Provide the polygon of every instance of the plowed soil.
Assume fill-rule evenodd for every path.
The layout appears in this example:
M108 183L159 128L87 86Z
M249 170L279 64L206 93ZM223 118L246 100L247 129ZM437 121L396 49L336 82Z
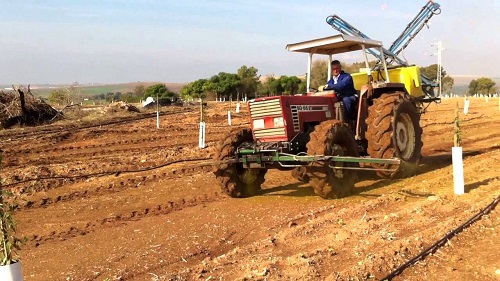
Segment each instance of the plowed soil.
M241 199L231 198L221 191L212 172L214 148L229 130L226 113L230 104L209 103L206 113L207 133L207 149L198 148L199 107L175 107L163 109L158 130L154 113L131 113L107 120L88 122L62 122L35 128L17 128L0 131L3 160L1 172L5 188L13 190L18 196L19 206L14 214L18 227L18 236L26 237L27 241L19 252L25 280L254 280L380 280L447 235L443 243L415 263L390 276L394 280L500 280L500 220L497 206L454 235L448 235L500 197L500 111L498 99L472 99L468 114L463 114L464 98L457 98L430 105L421 119L423 130L423 154L418 176L400 180L379 179L371 172L360 172L354 195L341 199L324 200L314 194L312 187L291 177L291 172L268 171L262 195ZM453 125L456 104L460 107L460 118L465 180L465 195L454 195L452 168ZM248 110L244 107L238 115L232 103L232 127L248 126Z

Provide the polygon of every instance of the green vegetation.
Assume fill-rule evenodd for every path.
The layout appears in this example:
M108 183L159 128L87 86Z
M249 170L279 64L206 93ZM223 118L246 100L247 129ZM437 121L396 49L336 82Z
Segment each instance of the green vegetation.
M257 68L244 65L237 70L237 74L222 72L207 79L199 79L186 85L181 91L181 97L185 99L202 98L206 98L212 100L223 98L227 100L240 100L244 97L253 98L260 96L265 96L289 94L296 94L300 92L305 92L305 82L295 76L282 76L276 79L272 76L267 77L264 82L260 81Z
M161 98L169 98L171 99L176 96L176 93L175 93L171 91L163 84L159 83L151 86L145 89L144 92L143 98L146 99L147 97L151 97L156 98L156 97Z
M492 94L496 93L497 89L495 86L496 84L493 80L489 78L482 77L471 81L469 85L468 90L469 95L484 94Z
M111 85L93 86L79 86L82 96L90 96L97 95L102 93L115 92L128 92L134 89L125 84L119 84L115 85ZM42 88L31 91L35 92L39 96L47 99L49 95L55 90L62 90L70 88L66 86L62 86L59 88Z
M454 83L454 79L452 77L448 76L446 72L442 66L441 68L441 75L442 93L445 94L450 94L453 88ZM422 67L420 68L420 72L431 80L433 81L437 81L438 66L437 64L433 64L431 65L426 67Z
M306 92L306 83L304 77L290 76L277 76L271 75L264 77L258 74L258 69L252 66L243 65L234 73L221 72L209 78L199 79L187 84L142 82L124 84L89 86L84 86L74 83L70 86L63 86L59 88L33 89L34 94L47 99L53 104L64 105L74 103L91 104L104 104L119 100L133 103L137 103L150 96L156 98L157 92L159 97L174 101L179 97L188 100L202 98L213 100L221 98L236 100L242 100L243 97L252 98L264 96L297 94ZM455 93L483 94L494 93L497 89L493 80L489 78L480 78L476 80L472 80L468 86L464 80L455 85L455 81L442 67L442 92L446 94ZM328 60L315 60L312 65L311 80L311 88L316 89L320 86L325 84L327 78ZM420 72L433 81L437 81L437 63L424 67L420 67ZM343 69L349 73L354 73L365 67L364 61L343 65ZM371 61L370 66L374 65L376 61Z
M18 262L19 258L16 252L20 247L25 240L15 237L16 225L13 219L12 214L14 210L14 204L6 199L13 196L11 191L7 190L3 190L2 185L2 180L0 177L0 266L12 264ZM1 169L2 156L2 152L0 149L0 167Z

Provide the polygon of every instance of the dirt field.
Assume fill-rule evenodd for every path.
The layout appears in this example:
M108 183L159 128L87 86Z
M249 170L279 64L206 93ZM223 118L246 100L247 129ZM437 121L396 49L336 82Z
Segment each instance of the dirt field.
M463 143L466 195L453 195L451 149L453 142L453 124L456 103L463 109L464 99L455 98L431 105L422 117L424 147L419 176L401 180L382 180L367 172L361 174L354 195L340 200L324 200L314 194L311 187L292 178L289 172L271 171L267 173L262 195L244 199L233 199L222 193L208 164L212 160L215 145L229 129L226 114L229 104L209 104L207 112L207 149L198 149L199 108L170 108L161 114L161 128L157 129L154 114L134 114L98 124L79 122L62 122L48 126L0 131L0 147L4 152L1 175L6 181L3 187L17 191L20 205L14 216L18 224L19 235L28 238L20 253L25 280L249 280L379 280L462 225L500 196L500 112L498 99L472 99L468 115L460 114ZM497 207L455 236L445 240L439 248L402 271L392 280L500 280L500 220ZM248 125L248 112L235 114L233 102L233 127Z

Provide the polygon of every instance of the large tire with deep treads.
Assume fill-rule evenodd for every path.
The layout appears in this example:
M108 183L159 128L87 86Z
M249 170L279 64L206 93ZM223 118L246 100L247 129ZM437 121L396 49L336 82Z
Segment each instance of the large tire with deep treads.
M409 95L403 92L393 92L385 94L373 100L373 105L369 107L368 116L366 120L367 126L366 138L368 142L367 152L371 157L378 158L391 158L395 157L401 159L401 164L398 166L387 164L372 164L372 167L378 169L377 175L384 178L401 178L413 176L417 173L422 147L422 129L419 124L420 118L416 104Z
M252 169L244 168L242 163L224 164L219 165L214 173L223 191L230 196L236 198L249 197L257 194L261 189L262 184L265 180L266 169ZM253 141L252 131L248 128L233 129L216 148L216 152L215 159L223 161L232 158L234 158L236 150L242 143Z
M316 194L323 198L339 198L349 196L352 192L356 179L356 171L347 169L333 169L332 166L339 167L359 167L358 163L340 162L329 161L316 162L307 167L310 180L309 183L313 187ZM346 156L359 157L357 145L353 134L347 125L337 120L327 120L314 127L314 131L310 135L310 140L307 144L307 155Z

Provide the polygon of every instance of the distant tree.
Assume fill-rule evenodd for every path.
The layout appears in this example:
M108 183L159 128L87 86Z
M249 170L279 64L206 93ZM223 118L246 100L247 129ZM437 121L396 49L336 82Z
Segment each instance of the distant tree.
M157 95L158 97L162 97L164 93L166 93L168 89L167 88L165 85L166 84L154 84L156 85L149 86L149 87L145 89L143 98L145 99L148 97L152 97L156 99Z
M468 89L468 91L469 95L473 95L477 94L478 90L478 83L477 81L473 79L469 84Z
M136 97L141 98L144 96L145 90L146 89L144 85L145 84L139 84L134 87L134 89L133 93Z
M207 83L207 79L199 79L195 81L190 83L189 83L181 89L181 97L185 99L186 100L193 98L205 98L204 90L203 88L206 83Z
M288 94L292 95L306 92L306 82L302 80L296 76L282 76L277 78L273 75L268 75L262 84L259 86L258 91L259 96L275 96L279 95Z
M265 78L264 82L259 84L257 90L258 97L259 96L270 96L272 92L271 87L272 82L276 80L274 74L270 74Z
M205 93L205 97L209 99L216 100L218 97L219 99L219 94L218 89L216 83L212 80L214 80L213 77L210 79L205 81L202 86L202 92Z
M207 83L207 79L200 79L195 81L194 81L191 86L194 97L200 98L204 98L204 90L203 88L206 83Z
M420 73L424 75L428 78L433 81L437 81L437 76L438 66L437 64L433 64L426 67L420 67ZM444 77L447 75L445 70L442 68L441 74L443 78Z
M226 97L235 100L237 93L237 88L241 82L239 76L236 74L228 73L224 72L220 72L219 74L211 77L208 82L203 85L204 90L212 94L212 99L221 95Z
M442 92L445 93L451 93L454 83L454 79L452 77L448 76L444 77L442 77Z
M280 80L278 79L270 79L272 80L268 80L269 86L269 94L270 96L277 95L282 95L282 94L284 91Z
M164 84L159 83L151 86L145 89L143 98L145 99L148 97L152 97L156 99L157 95L160 99L160 97L172 98L177 95L176 94L168 89Z
M113 102L114 100L114 96L116 95L112 92L107 92L105 96L106 98L104 99L108 102Z
M310 87L316 89L321 85L325 85L328 80L328 63L330 63L326 60L315 60L312 65L311 76L311 83Z
M441 69L441 80L442 92L445 93L450 93L453 87L454 83L454 79L448 75L444 68L442 66ZM437 80L438 66L437 64L433 64L426 67L420 67L420 73L422 74L431 80L436 83L438 82Z
M67 87L65 87L65 91L67 92L68 96L68 104L79 103L80 103L83 101L81 91L78 82L73 82L71 86Z
M123 94L122 94L120 98L121 100L129 103L138 102L139 100L139 98L132 92L127 92Z
M298 91L299 95L301 93L306 93L307 91L307 82L303 80L301 80L301 83L299 85Z
M237 100L240 100L240 93L243 97L245 95L251 98L255 97L255 94L260 83L259 79L259 75L257 73L258 69L253 66L249 68L245 65L244 65L238 69L237 74L240 80L240 84L237 88Z
M61 105L69 103L68 102L68 92L63 89L56 89L51 91L48 97L48 100L52 103L56 103L57 105Z
M496 91L496 87L494 87L496 83L491 79L489 78L481 77L476 80L472 80L469 85L469 94L473 95L474 94L491 94L495 92Z
M122 93L120 92L115 92L114 95L113 99L116 101L122 100L121 99Z
M278 79L284 92L281 92L285 94L293 95L298 93L299 86L302 81L297 77L295 76L282 76Z

